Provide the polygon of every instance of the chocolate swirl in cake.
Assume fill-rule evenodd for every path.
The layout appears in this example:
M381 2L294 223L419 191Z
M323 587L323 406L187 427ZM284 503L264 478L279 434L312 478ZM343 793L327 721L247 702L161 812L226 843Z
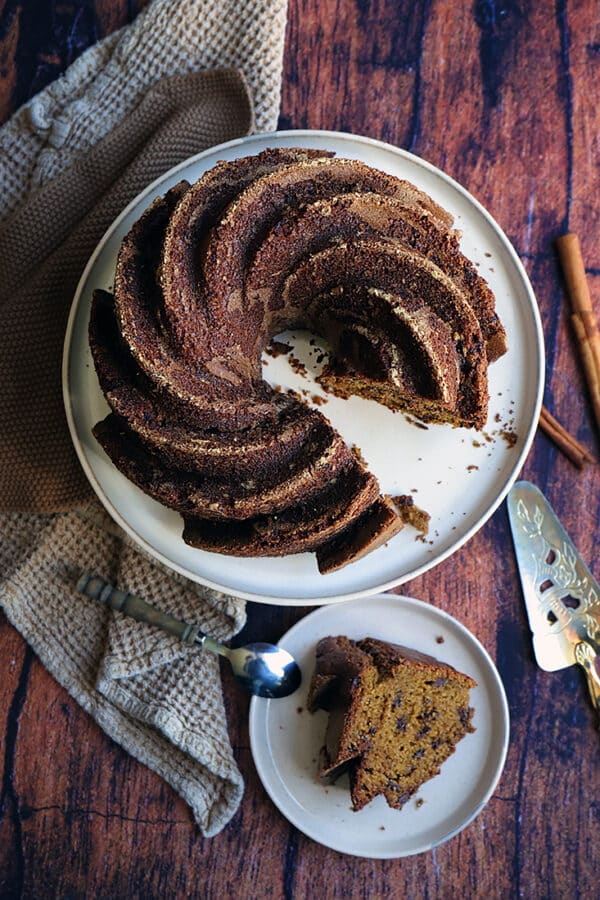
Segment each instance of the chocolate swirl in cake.
M281 148L216 166L192 186L182 182L150 206L124 239L118 256L114 293L95 291L90 322L90 343L100 384L112 411L93 431L114 464L146 493L184 516L184 539L194 547L241 556L280 555L314 550L321 572L332 571L380 545L403 526L401 515L380 491L377 482L320 412L272 389L262 378L261 354L274 335L289 327L306 327L327 337L337 354L323 381L337 395L358 394L432 422L482 428L487 416L487 365L507 348L490 289L460 251L451 216L413 185L356 161L333 158L328 152Z

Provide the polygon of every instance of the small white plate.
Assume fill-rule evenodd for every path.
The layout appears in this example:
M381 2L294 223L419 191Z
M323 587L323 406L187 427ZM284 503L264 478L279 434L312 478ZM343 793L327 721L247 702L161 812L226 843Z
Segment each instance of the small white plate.
M341 853L370 858L395 858L424 852L450 839L470 823L488 802L502 773L509 744L509 711L504 689L495 665L479 641L454 618L427 603L406 597L382 594L319 609L301 620L278 642L296 658L303 672L303 683L291 697L276 700L252 699L250 707L250 737L252 754L260 779L273 802L288 820L310 838ZM316 777L319 753L324 741L328 713L321 711L311 714L306 709L307 692L314 667L316 644L321 637L343 634L355 640L370 635L430 654L474 678L478 685L470 694L475 732L467 735L459 742L453 755L442 765L440 774L424 784L400 811L389 808L383 797L377 797L359 812L352 812L347 776L343 776L333 785L323 786Z
M248 599L284 605L324 604L383 591L418 576L456 551L489 519L518 475L533 439L541 405L543 381L543 339L537 304L525 272L511 244L493 219L464 189L441 171L407 152L367 138L333 132L297 131L254 136L222 145L191 158L152 184L124 210L105 234L84 272L74 299L66 335L63 365L63 388L67 418L78 457L93 488L112 517L150 554L193 580ZM498 311L508 335L509 352L489 368L490 404L485 434L435 424L425 431L376 403L353 396L348 400L329 397L321 410L349 443L357 445L385 494L412 494L416 504L431 514L430 533L426 541L417 540L415 531L408 526L384 546L350 566L324 576L318 572L314 554L247 559L200 551L183 543L181 517L148 497L115 468L92 436L91 429L109 410L98 384L88 344L87 333L92 292L96 288L111 289L120 241L151 201L183 178L194 181L217 162L257 153L266 148L285 146L327 148L346 158L356 158L414 183L452 213L462 234L461 248L477 265L495 293ZM307 378L294 371L286 356L268 360L264 372L268 381L303 393L307 401L325 396L314 380L317 370L315 349L302 333L294 338L295 355L307 365Z

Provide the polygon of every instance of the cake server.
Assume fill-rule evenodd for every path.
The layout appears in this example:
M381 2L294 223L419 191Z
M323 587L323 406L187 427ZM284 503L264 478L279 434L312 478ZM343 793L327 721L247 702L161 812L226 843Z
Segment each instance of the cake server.
M522 481L515 484L506 499L517 561L530 627L533 634L533 646L538 666L547 671L555 671L577 663L584 669L593 706L600 712L600 586L587 567L542 492L530 482Z
M260 641L233 650L203 633L198 626L178 619L158 609L137 596L115 588L100 577L83 574L78 582L77 587L83 594L100 602L137 620L160 628L164 631L179 638L182 642L227 657L237 680L254 695L272 699L284 697L294 692L301 682L301 672L297 663L290 654L281 647Z

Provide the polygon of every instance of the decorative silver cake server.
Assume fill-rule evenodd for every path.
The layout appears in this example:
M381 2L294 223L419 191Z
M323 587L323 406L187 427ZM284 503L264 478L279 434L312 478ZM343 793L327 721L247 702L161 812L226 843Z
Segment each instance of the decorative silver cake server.
M159 610L136 595L117 589L98 576L84 575L78 581L77 589L87 596L96 600L139 621L155 626L177 637L185 644L198 646L202 650L208 650L228 658L236 678L245 688L255 695L272 699L284 697L294 692L301 682L301 672L299 666L290 654L280 647L268 643L258 642L235 649L228 648L202 632L198 626L185 622Z
M533 633L534 652L539 666L546 671L554 671L577 663L584 669L591 698L596 709L600 712L600 586L587 567L541 491L530 482L520 481L512 488L508 495L507 504L517 560L530 627Z

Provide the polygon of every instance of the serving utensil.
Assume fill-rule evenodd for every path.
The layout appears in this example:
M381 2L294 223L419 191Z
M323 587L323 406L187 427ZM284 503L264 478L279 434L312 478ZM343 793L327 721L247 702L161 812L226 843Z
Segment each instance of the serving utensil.
M207 650L228 658L237 680L254 695L267 698L279 698L287 696L295 691L301 682L301 672L297 663L287 651L273 644L257 642L235 649L229 648L202 632L199 626L188 623L159 610L136 595L117 589L100 577L85 574L79 579L77 587L83 594L100 602L137 620L160 628L164 631L177 637L185 644L198 646L202 650Z
M600 587L581 557L542 492L530 482L522 481L514 485L506 499L518 566L529 622L533 635L534 652L539 666L546 671L555 671L577 663L583 668L592 702L600 714Z

